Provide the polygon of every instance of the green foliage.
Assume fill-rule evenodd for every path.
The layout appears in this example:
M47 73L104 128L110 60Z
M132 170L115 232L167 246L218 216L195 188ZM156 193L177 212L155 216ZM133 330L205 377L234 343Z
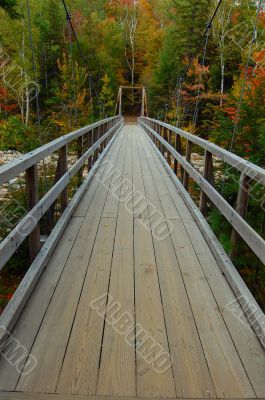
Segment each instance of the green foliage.
M103 116L105 117L109 117L114 115L114 111L115 103L114 99L113 92L110 85L110 79L106 73L102 79L103 84L99 97L100 105L102 108Z
M0 148L3 150L14 150L19 151L23 153L25 152L29 152L40 144L39 140L35 133L33 128L25 125L21 122L20 118L16 116L12 116L0 124Z
M0 0L0 7L4 9L9 15L12 18L18 18L19 16L19 15L16 10L17 2L16 0Z

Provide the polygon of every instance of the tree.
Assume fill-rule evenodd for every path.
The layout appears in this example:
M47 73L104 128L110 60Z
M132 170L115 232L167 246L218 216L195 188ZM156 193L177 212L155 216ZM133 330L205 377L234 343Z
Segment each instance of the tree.
M106 73L102 79L103 85L99 97L100 105L101 109L102 107L103 117L111 117L114 113L114 108L115 104L114 99L113 92L110 86L110 79Z
M19 15L16 10L17 2L16 0L0 0L0 7L4 9L9 15L12 18L18 18L19 16Z

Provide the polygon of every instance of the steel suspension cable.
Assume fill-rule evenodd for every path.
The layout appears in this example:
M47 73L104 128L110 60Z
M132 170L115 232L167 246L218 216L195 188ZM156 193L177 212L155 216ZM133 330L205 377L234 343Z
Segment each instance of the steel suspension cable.
M183 84L185 81L187 77L186 76L191 66L197 55L201 49L201 47L205 39L206 40L208 45L208 42L209 32L212 26L212 24L220 8L223 1L224 0L219 0L219 1L210 20L207 24L207 26L201 39L194 53L184 71L182 75L179 77L178 82L177 97L176 114L176 118L177 126L179 126L180 122L180 118L179 114L180 114L181 92Z

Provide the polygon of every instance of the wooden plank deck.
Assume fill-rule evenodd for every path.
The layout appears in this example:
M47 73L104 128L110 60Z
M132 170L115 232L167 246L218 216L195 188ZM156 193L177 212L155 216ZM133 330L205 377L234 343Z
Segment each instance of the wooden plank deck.
M21 364L19 370L0 357L0 399L64 399L105 398L163 398L265 398L265 353L253 331L227 309L227 304L236 300L208 245L142 129L128 124L120 133L101 166L74 214L51 260L14 328L13 335L37 360L37 366L28 376L20 372L28 366ZM163 230L158 229L157 217L162 220ZM116 172L110 173L110 164Z

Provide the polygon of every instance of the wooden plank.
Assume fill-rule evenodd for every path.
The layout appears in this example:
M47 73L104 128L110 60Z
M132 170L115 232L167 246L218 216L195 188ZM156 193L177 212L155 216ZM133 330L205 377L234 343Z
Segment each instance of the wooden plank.
M100 121L63 136L47 144L12 161L0 167L0 185L7 182L11 179L17 176L26 170L45 158L58 150L62 147L70 143L74 140L101 125L107 121L114 119L117 123L117 127L121 120L119 116L105 120Z
M249 378L258 397L265 397L265 391L264 378L265 374L265 353L258 339L252 332L249 323L243 314L241 318L236 318L232 312L228 309L227 305L233 303L237 309L236 298L226 279L224 277L219 266L205 240L200 237L198 226L190 213L187 213L187 207L180 195L177 191L171 178L163 178L180 217L184 223L185 227L204 272L228 329ZM158 157L154 157L155 163L153 166L154 171L159 170L160 174L163 169Z
M77 235L83 220L82 218L72 218L70 222L66 228L60 241L60 246L57 247L50 262L49 263L45 272L41 277L29 301L23 310L19 319L12 333L21 344L30 352L34 339L55 289ZM0 357L0 389L10 391L15 390L20 374L13 366L6 362L4 358ZM20 367L23 367L22 361L21 363Z
M183 200L175 188L170 178L167 178L166 183L169 190L172 194L172 199L184 224L204 272L209 283L221 313L227 326L238 353L248 376L258 397L265 397L265 391L264 379L265 373L265 353L257 337L253 332L249 323L243 312L241 318L236 318L234 314L229 310L228 304L234 304L235 309L240 310L240 306L234 294L227 281L224 277L217 262L208 246L204 240L199 239L199 228L189 213L185 212L186 206Z
M155 253L159 276L163 303L171 356L172 358L177 397L204 398L210 397L212 398L216 397L215 391L207 364L201 344L194 318L176 256L170 235L168 230L168 236L163 240L158 240L153 237L154 243ZM151 173L151 178L144 176L144 182L148 200L163 214L162 203L162 196L166 191L161 188L159 199L155 182L159 185L159 173L148 148L144 141L142 146L144 153L141 160L145 157L149 162L148 166ZM152 222L150 226L154 229L156 223ZM179 220L179 215L174 218Z
M98 165L95 165L91 173L87 180L78 191L59 222L50 236L36 262L29 271L1 316L1 326L4 326L7 330L11 330L28 297L33 289L43 269L48 262L59 239L64 230L67 226L71 214L79 203L80 198L88 185L93 175L96 171ZM19 340L27 349L31 348L34 336L42 319L43 315L41 306L47 304L45 301L45 288L41 290L44 294L36 304L35 312L29 305L30 312L27 314L27 306L21 318L26 321L28 325L22 324L22 328L16 328L15 333ZM17 383L19 375L17 371L9 366L0 377L1 387L3 389L12 390ZM91 199L86 199L88 208L95 193L95 188L92 187L92 194ZM113 143L110 142L108 147L101 157L103 159ZM55 253L55 266L58 262ZM53 258L50 263L53 265ZM56 270L53 275L56 277ZM89 187L89 192L91 192L91 188ZM24 316L28 315L28 319ZM73 233L76 231L73 228ZM61 249L64 250L64 245ZM65 254L68 254L66 250ZM118 143L117 140L116 148Z
M123 397L121 396L117 398L117 396L107 396L107 399L103 396L95 396L73 395L61 395L55 394L21 393L16 392L10 393L4 392L0 392L1 400L118 400L116 399L123 400L161 400L161 398L151 397L152 398L140 397L133 397L129 396ZM172 398L164 398L164 400L173 400ZM226 399L219 399L222 400L233 400L226 397ZM183 400L193 400L191 399L187 399L183 398ZM211 398L207 398L207 400L212 400ZM265 400L264 398L259 400ZM254 400L253 398L248 400ZM236 399L239 400L244 400L242 399ZM175 398L174 400L178 400Z
M37 359L41 360L36 369L28 376L21 376L17 388L20 391L47 392L55 392L56 386L65 352L80 296L81 291L86 274L94 243L107 194L108 188L100 185L92 201L88 212L85 218L76 241L70 254L62 275L52 299L33 346L32 351ZM72 272L74 265L74 275Z
M221 212L228 221L233 227L240 235L262 262L265 262L265 241L228 203L217 190L215 190L209 182L203 177L184 159L178 154L172 146L171 146L154 131L150 128L152 132L163 144L167 148L194 180L201 188L208 197Z
M244 369L216 303L193 247L186 232L185 228L181 222L173 220L171 221L173 228L171 235L177 258L180 266L199 334L207 361L218 397L255 397L255 394ZM161 204L165 213L167 212Z
M120 153L118 158L116 164L110 163L107 167L109 171L107 172L112 175L112 179L109 192L107 198L103 212L102 217L105 218L116 218L118 213L119 204L119 200L122 183L123 175L124 175L125 157L127 157L126 152L126 145L127 140L126 135L122 137L126 139L124 142L124 146Z
M67 173L62 176L59 180L44 196L22 220L18 224L0 244L0 269L2 268L15 252L20 245L31 232L33 232L39 221L45 213L55 201L57 198L67 186L73 176L75 176L81 167L100 145L104 138L114 133L115 127L114 127L103 137L97 142L71 167Z
M42 249L26 274L12 298L6 307L0 318L0 323L7 331L11 331L16 321L34 288L45 267L49 261L57 244L73 213L84 193L100 163L101 159L98 162L90 172L87 178L77 192L60 219ZM115 139L115 136L102 155L103 159L105 155ZM2 338L2 335L0 335L0 342Z
M136 357L137 383L137 394L141 396L174 397L176 394L171 361L169 351L164 315L163 305L161 301L160 289L151 231L145 226L150 226L150 220L143 179L143 172L139 157L139 149L137 144L140 140L140 130L136 127L133 139L132 149L133 159L133 183L136 193L134 197L134 246L135 268L135 304L136 326L136 348L138 349ZM163 353L165 357L165 370L158 367L159 353Z
M108 162L113 163L115 163L120 149L120 147L123 141L123 137L121 133L120 133L115 140L115 143L105 157L103 163L100 163L96 173L96 179L93 179L88 189L83 197L80 202L74 214L76 216L85 216L87 212L90 202L90 200L93 196L94 191L97 186L98 186L108 164Z
M244 310L248 320L264 348L265 348L264 338L265 336L265 316L264 314L246 285L228 256L205 219L191 198L187 193L164 161L163 157L161 157L159 151L155 148L151 142L150 143L162 164L163 166L163 170L166 170L175 186L185 203L198 226L218 263L218 265L222 272L225 276L237 298Z
M97 380L98 374L98 368L101 350L104 322L104 318L96 313L96 311L90 307L91 302L107 293L110 273L116 226L117 209L115 218L104 218L104 211L107 204L106 200L93 251L77 311L71 335L65 356L56 391L59 393L70 394L87 394L92 395L96 393ZM122 145L112 161L114 167L116 167L124 157L126 146L126 140L122 140ZM116 177L110 176L111 180ZM103 175L104 183L106 179Z
M219 265L215 260L213 255L203 239L199 238L199 228L189 213L185 212L186 205L184 205L184 200L187 204L187 198L183 200L177 192L172 181L173 173L170 178L164 178L167 186L170 192L179 214L184 223L189 236L203 269L224 320L249 378L258 397L264 397L264 393L265 387L263 378L265 373L265 355L263 350L259 341L248 327L248 323L244 316L237 318L231 313L227 306L230 303L234 303L236 308L236 299L232 291L227 282L224 278ZM249 301L255 309L255 300L252 304L251 299L252 296L245 285L243 284L241 292L241 297L248 299L248 291L250 296ZM262 311L257 307L257 314L262 325ZM160 160L156 161L156 168L161 169ZM241 280L240 276L237 280L238 285ZM179 188L184 191L179 183ZM205 221L202 216L200 221ZM194 208L199 212L193 203ZM155 153L159 156L158 151ZM221 268L224 272L224 267ZM209 230L208 234L212 231ZM236 273L234 266L233 269Z
M106 395L125 396L136 396L135 375L135 350L127 344L124 337L111 324L106 323L103 338L101 359L100 361L97 394L102 396ZM113 254L112 269L110 280L109 293L111 297L119 306L119 314L122 318L123 313L129 313L134 319L134 284L133 261L133 217L126 209L123 201L120 200L117 224ZM122 187L121 196L131 196L131 188L126 185L127 178L124 178ZM132 150L127 145L125 161L125 170L129 171L126 165L129 160L126 155ZM128 143L131 136L129 128L125 126L123 134L128 136ZM107 321L112 319L112 311L108 310L106 316Z
M98 368L101 351L102 338L104 325L104 318L97 313L90 305L92 302L106 294L108 290L109 279L112 257L116 225L116 218L102 218L100 223L98 232L88 270L77 311L71 335L65 356L57 387L56 392L62 394L78 394L95 395L96 391L98 372Z

